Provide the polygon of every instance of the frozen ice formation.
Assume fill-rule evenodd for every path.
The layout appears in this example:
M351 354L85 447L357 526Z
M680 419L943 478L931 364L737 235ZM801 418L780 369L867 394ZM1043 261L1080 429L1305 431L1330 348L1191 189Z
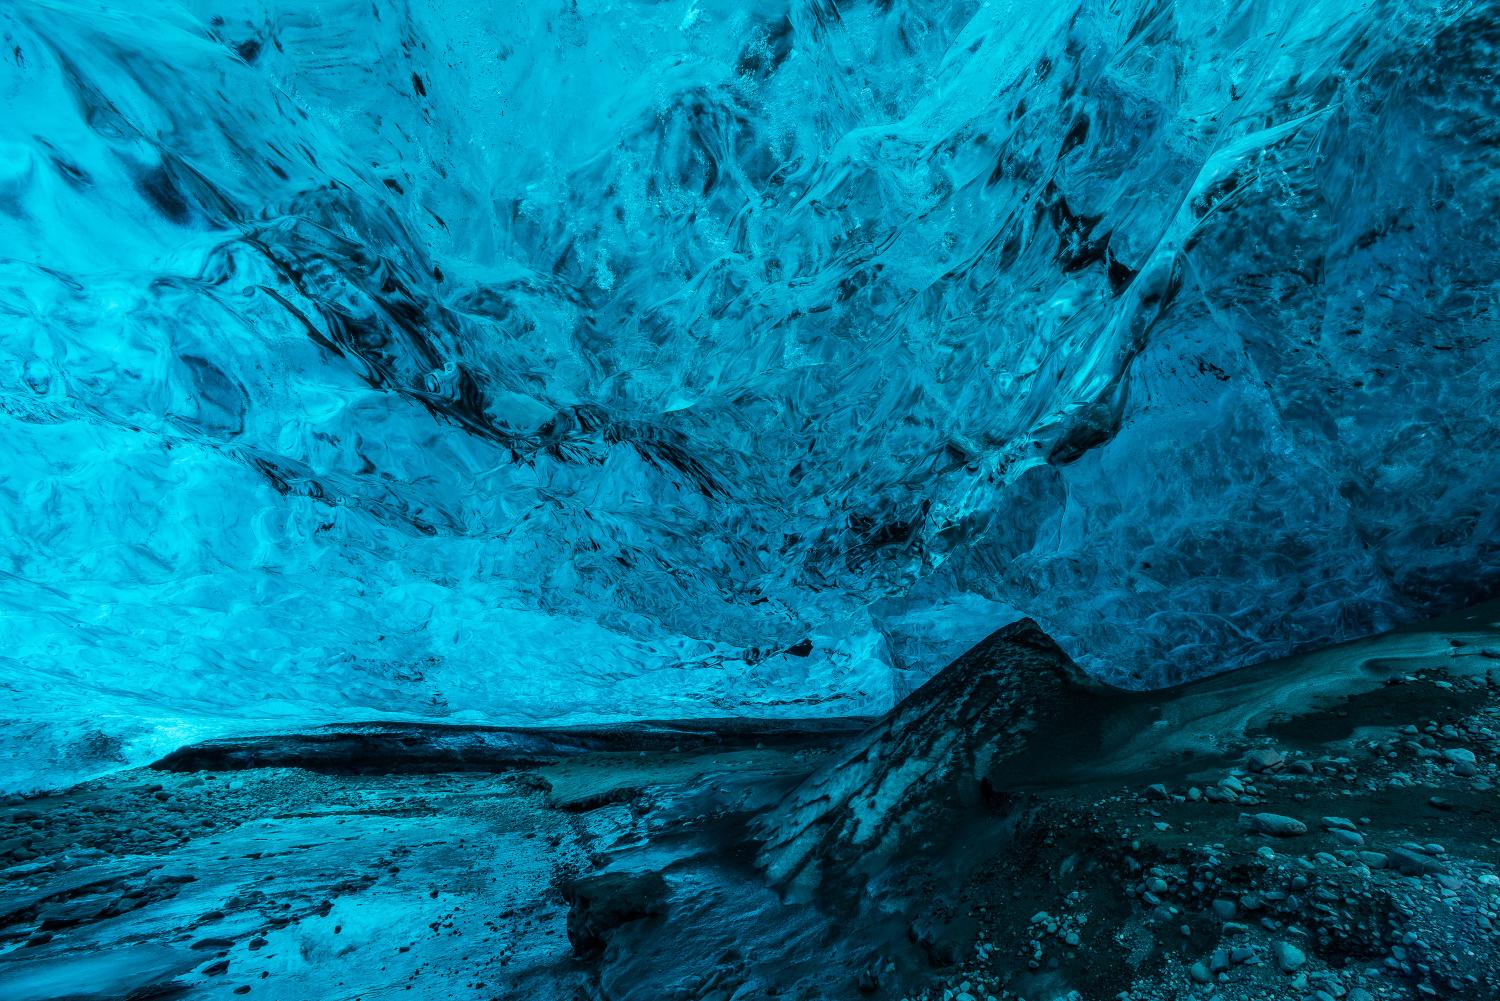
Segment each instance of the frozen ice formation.
M1497 196L1494 7L1429 3L857 3L383 0L142 0L127 7L35 0L0 7L0 337L2 782L87 771L231 727L393 717L515 722L619 717L880 713L972 642L1028 614L1092 675L1130 687L1151 687L1362 635L1497 593Z

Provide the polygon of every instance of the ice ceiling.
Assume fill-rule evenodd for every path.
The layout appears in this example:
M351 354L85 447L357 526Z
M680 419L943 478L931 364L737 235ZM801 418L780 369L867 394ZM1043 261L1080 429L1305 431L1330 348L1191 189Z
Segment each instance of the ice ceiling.
M390 717L509 723L603 718L879 712L965 646L1020 614L1032 615L1090 670L1119 684L1158 685L1367 633L1500 594L1499 287L1500 9L1484 3L796 2L140 0L127 6L31 0L4 5L0 137L0 742L7 776L100 766L224 728Z

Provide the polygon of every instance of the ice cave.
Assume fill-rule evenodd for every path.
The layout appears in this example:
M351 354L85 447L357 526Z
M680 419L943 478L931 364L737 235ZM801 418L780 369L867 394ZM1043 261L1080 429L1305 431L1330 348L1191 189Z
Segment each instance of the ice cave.
M0 1000L573 1001L1497 1001L1500 989L1500 0L0 0Z

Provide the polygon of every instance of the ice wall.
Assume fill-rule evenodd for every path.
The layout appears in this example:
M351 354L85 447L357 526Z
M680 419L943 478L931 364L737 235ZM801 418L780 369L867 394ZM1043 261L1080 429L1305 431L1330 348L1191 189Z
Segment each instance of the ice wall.
M877 712L969 643L1023 613L1035 616L1087 668L1118 683L1156 685L1375 631L1500 593L1497 420L1500 9L1484 3L815 3L403 0L142 0L127 7L34 0L0 5L0 525L0 782L74 774L222 729L389 716L520 722L604 717Z

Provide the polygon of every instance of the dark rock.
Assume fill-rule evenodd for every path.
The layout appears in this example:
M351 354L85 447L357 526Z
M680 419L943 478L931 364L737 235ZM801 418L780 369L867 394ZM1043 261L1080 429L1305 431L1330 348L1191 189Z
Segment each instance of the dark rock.
M1275 837L1290 837L1305 834L1308 830L1304 823L1293 818L1270 813L1240 814L1240 824L1253 830Z
M905 844L930 842L941 833L957 829L956 819L973 808L1006 803L1013 783L1034 783L1068 760L1053 744L1039 739L1044 733L1074 749L1092 739L1079 736L1080 727L1094 728L1109 710L1142 702L1141 696L1105 688L1091 679L1031 619L1023 619L996 632L953 662L875 723L752 825L763 845L757 861L776 884L793 884L806 897L829 876L862 893L865 873L881 866Z
M604 950L604 934L626 923L666 913L668 893L665 881L656 873L605 873L574 881L563 888L563 897L570 907L567 919L567 935L576 955L583 957L596 956Z
M1306 961L1306 955L1300 948L1285 941L1277 941L1272 944L1271 949L1273 955L1279 968L1285 972L1291 973L1302 967Z
M1449 871L1438 862L1403 848L1391 851L1386 857L1386 866L1406 876L1418 876L1429 873L1436 874L1445 874Z
M68 927L96 917L106 909L107 902L96 897L92 897L50 905L41 909L38 915L41 930L50 931Z
M234 946L234 941L230 939L218 938L205 938L193 943L189 948L195 951L209 949L225 949Z
M1283 765L1284 755L1279 751L1268 749L1262 749L1250 753L1246 759L1246 767L1252 772L1258 773L1278 769Z

